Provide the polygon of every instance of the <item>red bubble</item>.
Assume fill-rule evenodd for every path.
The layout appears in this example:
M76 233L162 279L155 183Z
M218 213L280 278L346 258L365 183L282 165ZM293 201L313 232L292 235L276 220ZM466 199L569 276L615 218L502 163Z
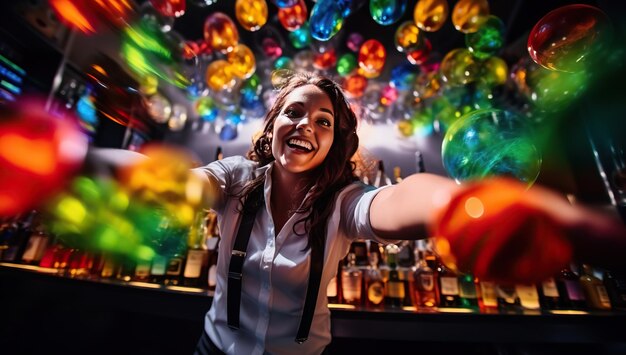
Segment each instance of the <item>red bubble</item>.
M278 13L278 17L280 22L285 29L289 31L294 31L301 27L306 21L308 13L306 5L304 0L299 0L297 4L292 7L286 8L279 8Z
M368 80L364 77L357 74L353 74L345 78L343 83L343 87L349 97L354 98L358 98L363 96L368 84Z
M82 164L87 151L88 143L86 136L82 133L76 120L56 117L52 116L44 110L42 102L24 99L20 104L3 113L3 119L0 124L0 216L13 216L35 208L60 191Z
M337 61L337 57L336 52L334 48L330 48L329 50L323 53L315 53L314 58L313 66L318 69L325 70L330 68L336 65Z
M178 17L182 16L185 12L186 8L186 0L150 0L151 3L157 11L159 11L163 15L169 17Z

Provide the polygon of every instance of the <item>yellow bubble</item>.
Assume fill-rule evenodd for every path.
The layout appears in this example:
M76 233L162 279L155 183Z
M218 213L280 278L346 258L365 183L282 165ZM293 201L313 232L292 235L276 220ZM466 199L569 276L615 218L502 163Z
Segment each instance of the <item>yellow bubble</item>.
M243 44L238 44L232 51L228 53L227 60L234 75L241 79L245 80L253 75L256 69L256 64L255 57L253 53L247 45Z
M249 31L257 31L267 22L268 16L268 8L265 0L237 0L235 4L235 14L238 21L243 28Z
M225 60L220 59L213 62L208 66L206 73L206 80L207 84L212 90L216 91L220 91L228 89L233 87L236 82L234 73L229 63Z
M487 0L461 0L453 7L452 22L457 30L463 33L475 33L481 25L485 22L490 12L489 5Z
M449 10L447 0L419 0L416 4L414 10L414 20L418 28L427 32L434 32L440 29L447 19Z

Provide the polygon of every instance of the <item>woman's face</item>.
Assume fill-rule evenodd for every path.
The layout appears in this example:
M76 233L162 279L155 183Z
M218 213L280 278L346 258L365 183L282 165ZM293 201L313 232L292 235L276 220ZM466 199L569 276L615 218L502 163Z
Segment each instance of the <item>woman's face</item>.
M300 173L310 171L323 163L333 143L335 122L332 103L326 93L314 85L308 84L297 88L286 96L285 103L275 120L272 135L272 152L278 166L291 173Z

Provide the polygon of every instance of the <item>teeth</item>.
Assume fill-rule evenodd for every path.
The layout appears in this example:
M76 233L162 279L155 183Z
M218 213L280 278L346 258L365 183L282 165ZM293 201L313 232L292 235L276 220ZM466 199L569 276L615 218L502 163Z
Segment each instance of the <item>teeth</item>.
M288 141L289 144L298 146L299 147L309 150L309 151L312 150L312 146L309 142L293 138Z

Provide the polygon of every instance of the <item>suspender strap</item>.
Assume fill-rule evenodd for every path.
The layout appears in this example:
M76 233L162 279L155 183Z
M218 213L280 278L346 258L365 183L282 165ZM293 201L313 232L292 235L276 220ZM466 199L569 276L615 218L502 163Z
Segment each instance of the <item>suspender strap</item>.
M232 329L239 329L240 302L241 302L243 264L245 259L247 246L257 211L264 201L263 188L263 183L250 193L244 204L242 217L231 255L229 266L227 289L228 294L227 303L227 320L228 326ZM321 279L323 268L323 261L325 249L325 241L319 246L312 245L310 254L311 260L310 273L305 302L300 322L295 341L300 344L307 340L315 310L320 287Z
M228 326L232 329L239 329L239 319L242 284L242 271L247 249L247 245L250 237L258 207L262 205L263 201L263 184L261 184L248 195L243 207L243 214L233 248L229 265L227 288L228 297L227 300L227 320Z
M325 241L323 241L320 246L315 246L313 242L311 249L311 265L306 297L302 315L295 341L300 344L307 340L315 310L320 286L323 267L323 262L325 245Z

